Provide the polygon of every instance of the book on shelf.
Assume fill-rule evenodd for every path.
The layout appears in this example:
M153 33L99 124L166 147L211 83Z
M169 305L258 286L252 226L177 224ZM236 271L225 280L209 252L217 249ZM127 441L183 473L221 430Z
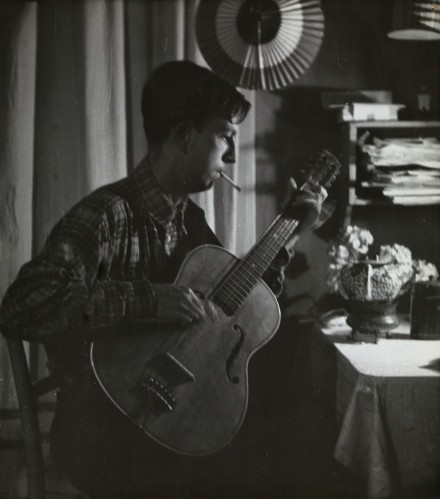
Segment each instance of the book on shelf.
M440 170L440 159L425 160L416 158L403 157L399 159L397 158L393 159L373 157L369 157L369 164L374 167L378 167L386 169L391 169L401 167L406 167L411 165L425 168L434 169Z
M392 203L398 205L406 206L419 205L435 205L440 204L440 195L434 195L430 196L429 195L425 196L396 196L392 199Z
M411 185L415 186L429 184L427 185L431 185L440 184L440 175L426 175L422 173L415 175L409 174L405 175L391 175L388 183L399 185ZM432 170L434 171L440 174L440 170Z
M423 168L417 165L411 166L412 165L402 167L386 168L372 166L371 170L372 176L374 179L386 181L386 180L398 182L407 182L416 181L419 179L431 181L433 179L440 178L440 170Z
M383 190L383 194L388 197L397 197L408 196L412 197L425 196L440 196L440 187L430 187L426 186L420 187L399 187L385 188Z
M415 167L414 169L409 168L389 170L385 171L379 168L374 168L369 177L361 182L360 186L364 189L380 194L401 195L402 189L406 189L416 196L421 189L424 193L426 189L440 188L440 170L428 170ZM396 194L388 189L398 190ZM387 188L388 192L382 192Z
M387 90L352 90L347 90L321 91L321 104L324 109L338 109L343 108L346 104L355 102L366 103L373 103L392 104L392 92Z
M432 178L433 177L440 177L440 171L433 169L435 170L428 170L424 169L422 170L415 168L413 169L409 169L407 170L407 174L411 176L428 176Z
M373 180L369 181L362 181L360 185L362 188L369 189L381 189L382 191L386 189L399 190L403 189L415 191L436 188L440 188L440 179L436 179L429 182L415 182L395 183L391 181L377 181Z

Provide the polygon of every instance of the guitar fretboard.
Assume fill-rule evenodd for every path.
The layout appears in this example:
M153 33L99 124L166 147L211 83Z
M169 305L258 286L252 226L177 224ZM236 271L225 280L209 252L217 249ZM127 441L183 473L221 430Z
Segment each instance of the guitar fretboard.
M228 315L232 315L241 307L258 280L262 277L281 249L287 242L293 234L299 223L298 221L287 217L282 213L268 229L263 236L247 255L246 257L238 262L221 285L213 294L213 301Z
M298 220L291 215L289 205L283 212L277 217L261 238L253 247L244 259L238 261L236 265L232 268L221 283L212 293L212 300L228 315L233 315L242 305L254 287L272 263L281 249L292 236L299 224ZM326 188L330 185L338 173L341 165L332 154L324 150L320 155L308 179L300 190L307 192L311 190L314 185L320 185Z

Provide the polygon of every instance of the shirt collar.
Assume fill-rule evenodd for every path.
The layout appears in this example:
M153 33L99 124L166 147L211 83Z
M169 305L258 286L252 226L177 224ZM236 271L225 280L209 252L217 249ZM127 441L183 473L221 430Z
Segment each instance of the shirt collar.
M166 225L175 218L177 213L183 214L187 204L187 199L175 204L167 194L160 187L150 167L147 157L146 156L136 168L132 175L133 188L136 196L141 205L145 215L152 214L161 225Z

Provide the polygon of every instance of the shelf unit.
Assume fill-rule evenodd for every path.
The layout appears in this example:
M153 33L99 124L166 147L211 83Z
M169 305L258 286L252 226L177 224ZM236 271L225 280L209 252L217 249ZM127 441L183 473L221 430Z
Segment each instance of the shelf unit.
M368 195L368 189L362 188L361 183L366 177L366 172L362 163L362 156L358 142L367 134L381 139L390 138L404 138L435 137L440 140L440 121L357 121L344 123L341 128L342 162L344 170L344 183L342 195L345 201L346 210L344 224L350 223L353 206L397 206L390 200L377 198Z

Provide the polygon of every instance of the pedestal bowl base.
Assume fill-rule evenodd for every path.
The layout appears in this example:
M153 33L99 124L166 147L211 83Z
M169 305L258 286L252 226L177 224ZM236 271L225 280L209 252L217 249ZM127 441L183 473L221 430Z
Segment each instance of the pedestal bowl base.
M348 301L349 315L346 322L352 327L352 340L358 342L377 343L378 338L389 338L389 332L399 324L396 312L396 302L372 302Z

